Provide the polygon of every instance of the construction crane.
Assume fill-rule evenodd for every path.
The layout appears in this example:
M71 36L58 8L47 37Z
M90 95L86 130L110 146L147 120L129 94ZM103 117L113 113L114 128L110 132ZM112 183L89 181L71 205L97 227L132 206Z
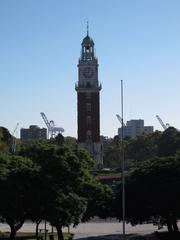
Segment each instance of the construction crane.
M121 119L120 115L116 114L116 116L119 122L124 126L125 126L125 125L122 118Z
M16 139L15 135L17 131L17 129L19 125L19 123L17 123L15 128L12 134L12 144L11 149L13 154L15 154L16 150Z
M165 130L170 126L167 122L166 125L159 116L160 115L156 115L156 117L163 128Z
M48 121L48 120L46 116L42 111L41 113L40 113L47 127L48 131L48 138L53 138L58 134L60 133L61 135L64 131L64 129L60 127L56 127L54 121L52 120Z

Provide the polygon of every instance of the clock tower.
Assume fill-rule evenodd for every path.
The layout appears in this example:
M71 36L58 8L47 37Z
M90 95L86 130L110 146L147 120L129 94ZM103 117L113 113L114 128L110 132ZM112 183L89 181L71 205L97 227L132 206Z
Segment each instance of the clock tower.
M91 39L87 30L87 36L83 40L81 46L81 53L78 65L78 82L75 88L77 92L77 100L78 122L78 148L84 148L88 150L90 154L95 160L95 169L101 169L103 164L102 153L102 145L100 139L100 102L99 100L100 96L101 85L98 80L98 61L95 56L94 47L94 41Z

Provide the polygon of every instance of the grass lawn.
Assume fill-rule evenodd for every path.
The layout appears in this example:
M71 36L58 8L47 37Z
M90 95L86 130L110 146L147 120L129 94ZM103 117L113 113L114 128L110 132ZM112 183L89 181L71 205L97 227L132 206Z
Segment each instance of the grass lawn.
M35 233L24 233L20 232L22 233L17 233L17 237L16 238L20 240L36 240ZM73 239L73 235L69 233L63 233L64 235L64 240L68 240ZM6 233L0 232L0 240L3 239L8 239L9 235L9 233ZM53 240L58 240L58 238L57 233L53 233ZM52 235L52 233L47 233L46 238L46 240L50 240L49 234L50 235ZM42 233L38 235L43 237L43 240L45 240L44 232L42 235Z

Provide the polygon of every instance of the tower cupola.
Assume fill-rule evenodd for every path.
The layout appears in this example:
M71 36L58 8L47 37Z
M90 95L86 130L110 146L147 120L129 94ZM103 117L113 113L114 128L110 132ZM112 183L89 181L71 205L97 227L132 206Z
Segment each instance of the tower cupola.
M81 54L80 61L87 62L92 61L96 59L95 57L94 50L94 44L93 40L89 35L88 24L87 26L87 34L85 38L83 40L81 44L82 48L81 50Z

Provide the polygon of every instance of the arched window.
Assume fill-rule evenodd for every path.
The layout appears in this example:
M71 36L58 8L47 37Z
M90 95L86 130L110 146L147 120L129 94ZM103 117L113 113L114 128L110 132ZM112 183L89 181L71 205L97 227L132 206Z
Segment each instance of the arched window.
M86 123L87 125L91 125L91 116L87 116L86 119Z

